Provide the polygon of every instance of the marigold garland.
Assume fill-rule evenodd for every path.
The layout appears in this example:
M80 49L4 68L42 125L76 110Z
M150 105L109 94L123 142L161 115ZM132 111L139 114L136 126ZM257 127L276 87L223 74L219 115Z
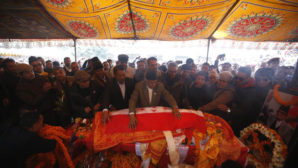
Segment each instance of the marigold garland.
M141 163L140 159L134 154L130 153L125 154L117 153L115 154L114 155L110 160L112 163L112 164L111 168L135 168L140 167Z
M63 167L74 168L74 166L71 158L66 147L63 142L63 140L70 140L71 137L67 135L66 136L66 131L64 128L60 127L46 125L41 129L40 133L39 133L41 137L48 139L52 139L57 141L57 143L56 148L54 152L57 160L58 160L59 165Z
M274 147L272 151L272 158L273 159L269 160L269 163L265 165L259 160L252 156L254 155L249 155L249 160L255 163L255 166L261 165L261 167L271 167L282 168L287 155L287 147L284 143L282 139L278 134L277 132L271 129L260 123L254 123L249 126L243 129L240 134L240 140L244 143L247 138L251 135L253 137L253 141L258 143L250 144L248 146L251 150L252 148L260 150L259 151L261 156L266 158L267 157L266 153L263 148L263 145L267 144L268 145L272 145L270 144L274 143ZM260 142L255 131L259 132L268 138L271 142L267 141Z
M278 103L284 106L289 106L293 105L298 104L298 99L295 99L294 95L293 98L289 101L288 102L281 99L279 95L279 91L278 90L280 86L279 84L276 84L274 87L273 93L274 97L277 101Z

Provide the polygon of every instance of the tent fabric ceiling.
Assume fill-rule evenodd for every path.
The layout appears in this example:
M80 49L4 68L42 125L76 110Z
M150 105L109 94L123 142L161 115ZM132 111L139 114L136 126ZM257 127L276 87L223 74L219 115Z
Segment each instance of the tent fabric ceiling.
M294 39L298 34L298 11L297 5L295 6L291 6L290 3L278 4L273 2L277 2L277 0L272 0L272 2L261 1L259 0L241 0L231 11L227 16L224 22L220 25L219 29L215 32L214 37L219 39L220 37L237 40L267 41L285 41Z
M64 29L56 20L51 17L38 1L34 0L2 0L0 3L0 39L26 39L30 38L41 39L59 39L72 38L73 36Z
M137 39L151 39L175 41L180 40L189 40L200 39L209 37L223 18L225 14L232 6L235 2L235 0L219 0L196 2L192 2L185 0L178 0L174 1L164 0L136 0L132 1L122 0L94 0L90 1L84 0L59 2L59 3L47 0L41 0L41 2L51 15L55 18L70 32L75 36L79 38L117 39L126 38L135 38L134 31L135 31ZM135 30L133 28L130 14L129 5L131 7L133 22Z
M33 0L13 0L5 2L1 2L0 19L0 38L72 38L72 37L84 39L88 38L99 39L148 39L174 41L180 41L212 38L221 39L227 39L247 41L297 41L298 37L298 5L297 0L39 0L40 4L35 3Z

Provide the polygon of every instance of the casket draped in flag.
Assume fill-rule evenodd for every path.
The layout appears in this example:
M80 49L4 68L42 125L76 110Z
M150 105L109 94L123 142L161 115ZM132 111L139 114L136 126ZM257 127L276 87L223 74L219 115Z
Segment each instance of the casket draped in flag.
M94 151L100 151L117 145L121 143L148 142L155 140L164 138L163 131L169 130L173 132L173 136L177 136L182 135L181 129L195 129L203 133L207 132L206 131L206 125L204 117L202 112L193 110L188 110L184 109L180 110L181 114L182 114L180 119L176 119L172 113L171 109L166 107L153 107L149 108L140 108L136 110L136 116L138 123L135 130L132 130L128 128L129 120L128 109L120 110L115 112L111 112L110 120L106 126L101 123L101 113L97 113L94 120L95 127L93 147Z

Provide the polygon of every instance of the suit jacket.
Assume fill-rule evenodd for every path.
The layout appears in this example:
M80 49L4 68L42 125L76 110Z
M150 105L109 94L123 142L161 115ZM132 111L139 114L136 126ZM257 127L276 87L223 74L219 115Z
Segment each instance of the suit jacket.
M93 113L85 113L84 108L87 107L93 108L97 103L102 104L104 91L104 87L102 87L96 84L95 82L91 81L90 84L89 88L83 89L81 89L77 83L74 83L72 87L69 92L70 103L74 117L89 118L93 117Z
M153 88L152 97L151 103L149 103L149 94L147 86L144 80L141 82L137 83L129 101L129 112L135 112L135 108L138 107L148 107L157 106L159 105L161 100L165 100L171 107L178 107L176 102L173 96L166 90L164 86L161 82L157 82L157 84L155 88Z
M114 77L109 83L106 88L104 94L103 108L109 108L110 105L114 106L117 110L122 109L128 108L128 105L130 97L134 89L135 84L133 79L129 78L125 78L125 98L123 99L122 93L117 81Z

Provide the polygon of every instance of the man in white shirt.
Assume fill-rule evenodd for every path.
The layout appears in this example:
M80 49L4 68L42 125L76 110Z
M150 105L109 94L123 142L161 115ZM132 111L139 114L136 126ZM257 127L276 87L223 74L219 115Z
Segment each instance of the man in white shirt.
M103 107L102 105L103 111L103 123L104 123L108 122L109 118L109 111L124 109L128 108L128 105L130 97L134 89L134 80L125 76L125 69L122 65L118 65L113 69L114 71L114 76L115 76L108 84L105 90L104 94Z

